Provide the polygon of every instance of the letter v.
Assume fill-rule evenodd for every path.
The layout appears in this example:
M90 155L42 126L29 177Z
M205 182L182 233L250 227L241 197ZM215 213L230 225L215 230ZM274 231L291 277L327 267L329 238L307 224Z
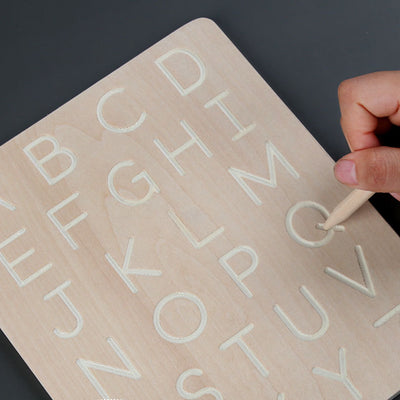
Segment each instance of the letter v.
M363 294L372 298L376 297L376 293L367 262L363 253L362 247L359 245L355 245L355 251L357 258L361 271L365 285L359 283L346 276L332 268L328 267L325 269L325 273L334 278L349 286Z

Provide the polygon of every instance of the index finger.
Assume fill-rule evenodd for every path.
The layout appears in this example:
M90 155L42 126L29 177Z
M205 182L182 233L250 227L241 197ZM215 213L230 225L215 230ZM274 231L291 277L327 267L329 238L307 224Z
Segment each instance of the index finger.
M400 71L386 71L382 72L377 72L346 80L341 83L338 90L339 103L341 112L341 122L342 128L348 143L352 151L379 146L379 141L375 133L380 119L386 117L393 124L400 125L400 113L399 109L400 101Z

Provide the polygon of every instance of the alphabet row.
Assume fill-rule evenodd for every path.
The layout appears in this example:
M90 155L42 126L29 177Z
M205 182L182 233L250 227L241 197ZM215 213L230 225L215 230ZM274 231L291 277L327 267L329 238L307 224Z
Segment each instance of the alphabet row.
M121 368L81 358L77 359L76 363L97 392L102 398L111 398L106 390L95 375L93 371L97 370L135 380L139 380L143 377L131 360L112 337L107 337L107 342L124 365L126 369ZM359 400L363 398L361 393L350 379L348 372L345 348L339 348L339 372L333 372L316 366L312 370L313 374L342 384L348 391L354 399ZM196 368L185 370L178 378L176 384L176 392L184 399L198 399L208 394L218 400L223 400L223 395L220 390L214 387L206 387L194 392L187 391L184 387L185 382L188 378L195 377L199 377L203 375L203 370ZM221 345L219 350L225 350L236 343L263 376L268 377L269 373L261 363L247 344L243 338L243 336L249 333L254 328L254 324L250 324L240 331ZM285 400L285 393L277 393L277 400Z
M184 97L201 87L205 81L207 75L207 71L204 63L199 56L192 51L187 49L177 48L169 51L160 57L155 62L156 66L160 69L163 74L173 86L178 91L180 95ZM104 117L104 106L111 97L117 94L124 92L125 88L115 88L105 93L100 99L97 105L97 119L104 128L113 133L124 134L132 132L139 128L143 124L147 117L146 111L143 111L135 122L129 126L124 127L120 127L110 124ZM237 141L252 131L256 128L256 124L252 123L245 127L228 107L223 100L229 95L229 91L225 90L214 97L204 104L204 108L208 109L216 105L229 120L238 131L232 138L233 141ZM196 66L199 72L199 78L184 88L181 81L188 79L177 76L165 65L165 61L176 56L183 57ZM207 154L206 146L202 150ZM160 150L164 147L161 143ZM178 172L183 172L177 168ZM197 142L197 138L194 140Z
M53 185L60 181L73 172L77 165L78 161L74 153L69 149L61 146L55 137L47 135L38 138L24 147L24 152L49 185ZM228 171L231 176L239 185L249 197L256 205L262 205L262 201L246 182L246 180L272 188L278 188L275 160L278 160L283 167L288 171L293 178L298 179L300 175L283 155L279 151L272 142L268 141L265 144L265 148L270 177L263 177L231 166ZM113 197L122 204L132 207L146 203L155 194L160 192L159 186L146 170L143 171L132 178L131 183L135 184L142 180L144 180L148 186L147 193L142 198L136 199L127 198L121 195L116 188L114 183L116 174L123 168L133 167L136 164L131 160L125 160L117 163L110 171L108 175L107 182L108 188ZM211 157L212 153L192 129L187 122L183 120L181 124L189 135L192 138L173 151L168 151L159 139L155 139L154 141L163 154L174 167L180 175L184 175L185 171L176 159L177 156L192 146L197 144L207 157ZM53 177L45 166L46 163L60 155L66 156L70 161L68 167ZM37 158L32 150L45 142L49 143L52 147L51 151L40 159ZM8 203L0 199L0 203L4 205Z

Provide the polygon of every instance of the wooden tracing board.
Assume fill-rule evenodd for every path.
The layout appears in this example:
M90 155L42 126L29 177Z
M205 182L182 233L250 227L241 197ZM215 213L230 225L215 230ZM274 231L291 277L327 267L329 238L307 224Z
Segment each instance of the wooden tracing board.
M347 400L358 399L386 400L400 388L400 239L370 205L366 205L347 222L327 232L320 229L329 212L349 191L333 179L332 160L213 22L199 19L185 25L1 147L0 160L0 270L1 328L53 399L129 399L149 400L196 399Z

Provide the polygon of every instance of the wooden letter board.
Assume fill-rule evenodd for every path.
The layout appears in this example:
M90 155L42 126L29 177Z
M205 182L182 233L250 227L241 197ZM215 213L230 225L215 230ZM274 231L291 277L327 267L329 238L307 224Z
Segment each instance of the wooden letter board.
M387 399L400 388L400 239L368 204L347 222L327 232L319 229L330 211L349 191L334 180L331 159L284 104L212 21L199 19L185 25L1 147L0 152L0 326L53 399L251 399L298 400Z

